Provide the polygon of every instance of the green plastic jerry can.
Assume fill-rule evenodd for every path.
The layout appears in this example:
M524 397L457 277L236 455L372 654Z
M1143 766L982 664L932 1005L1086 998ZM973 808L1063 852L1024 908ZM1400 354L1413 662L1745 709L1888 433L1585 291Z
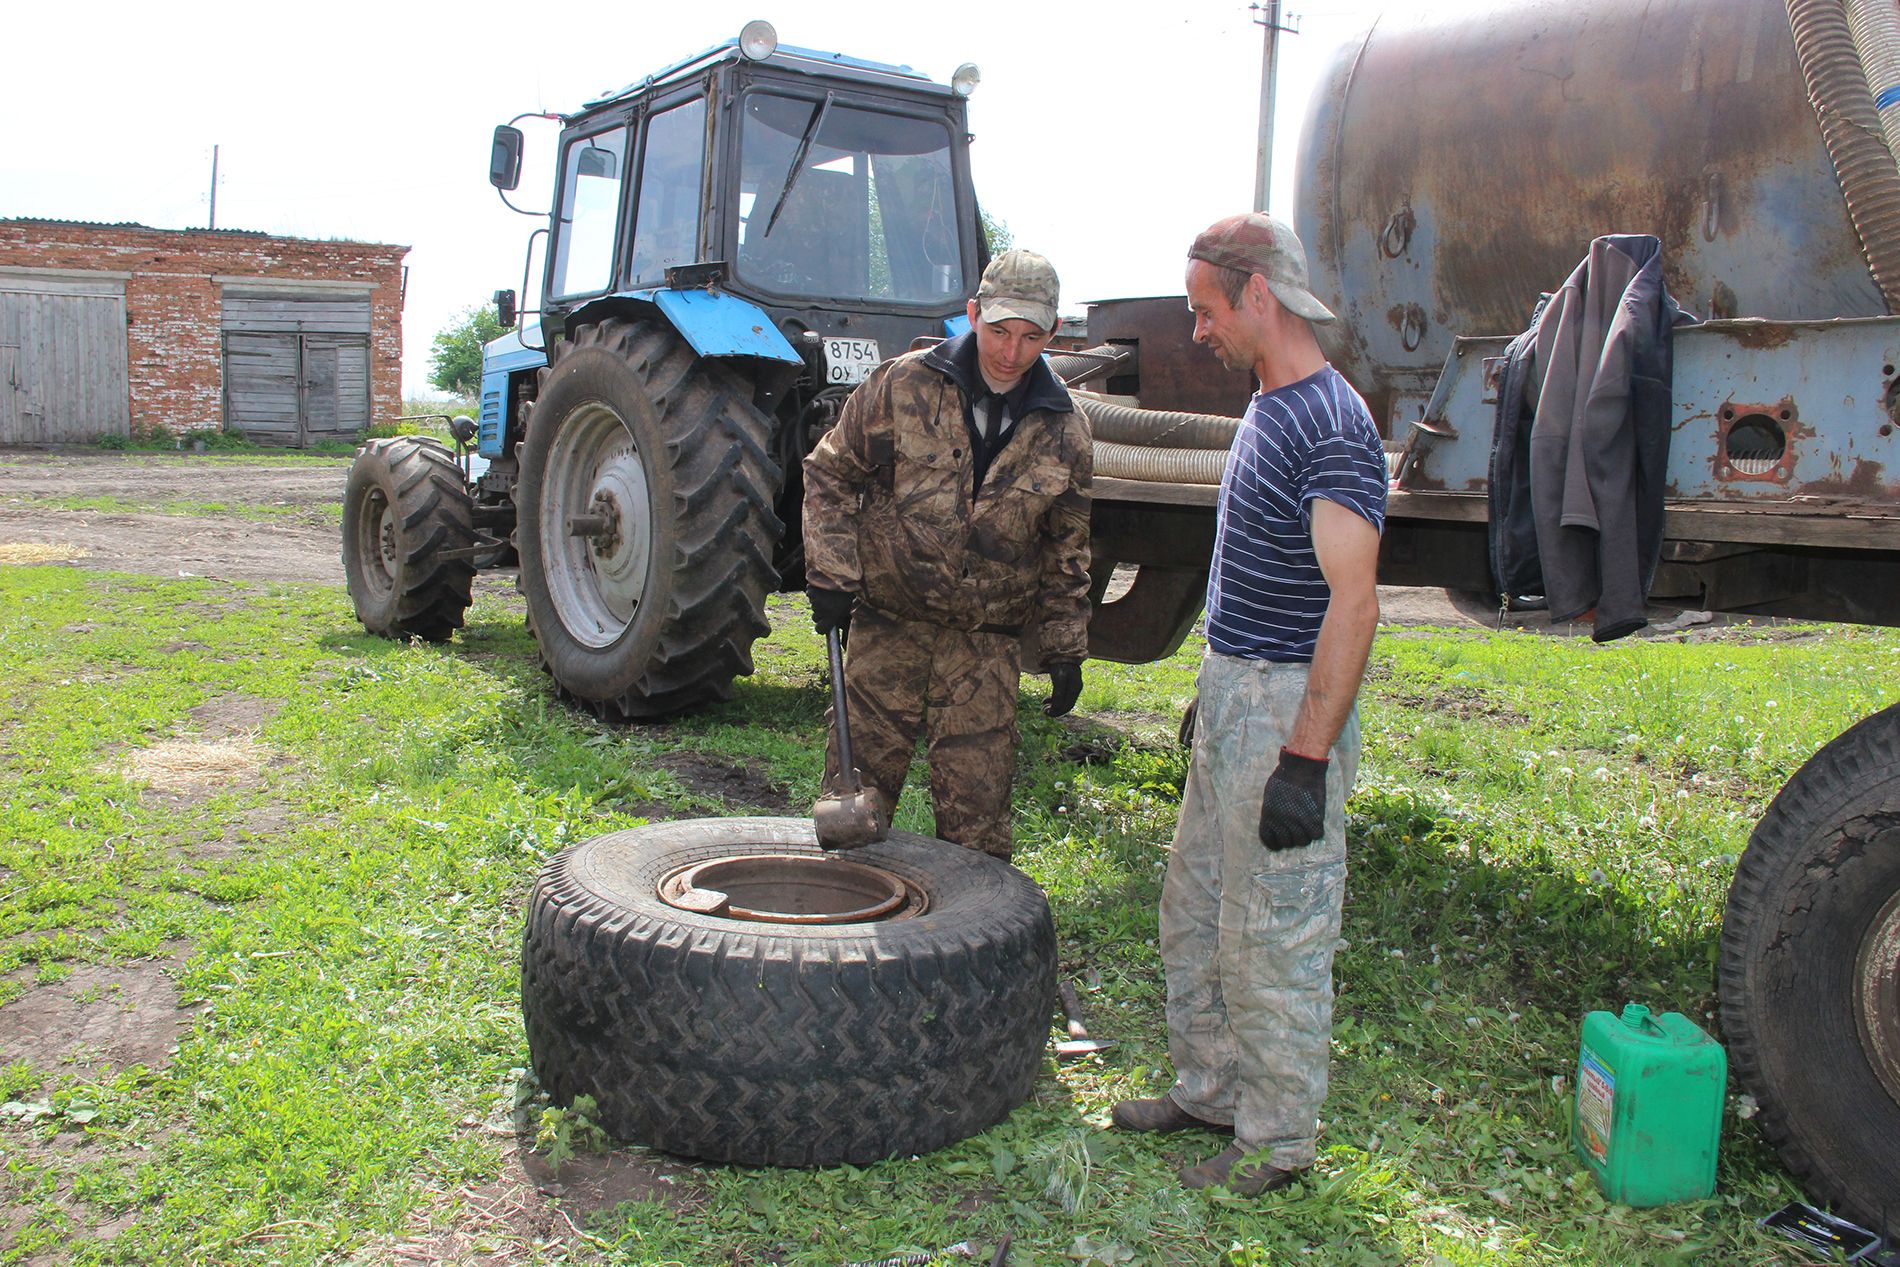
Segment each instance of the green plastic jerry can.
M1631 1003L1618 1016L1607 1011L1590 1011L1583 1024L1573 1123L1573 1145L1610 1200L1639 1208L1712 1195L1727 1071L1725 1049L1688 1018L1673 1011L1654 1017L1646 1006Z

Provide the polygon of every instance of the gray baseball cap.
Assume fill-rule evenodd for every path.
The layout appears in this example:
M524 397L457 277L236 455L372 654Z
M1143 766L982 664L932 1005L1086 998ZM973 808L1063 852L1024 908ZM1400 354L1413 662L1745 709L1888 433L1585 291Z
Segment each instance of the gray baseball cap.
M1309 321L1321 323L1335 321L1335 315L1309 291L1305 249L1291 227L1258 211L1224 218L1200 233L1189 250L1189 258L1248 274L1263 275L1272 294L1292 313Z
M1055 270L1045 257L1025 250L1011 249L994 258L984 271L977 294L979 318L987 324L1014 318L1028 321L1045 331L1054 329L1058 321L1059 283Z

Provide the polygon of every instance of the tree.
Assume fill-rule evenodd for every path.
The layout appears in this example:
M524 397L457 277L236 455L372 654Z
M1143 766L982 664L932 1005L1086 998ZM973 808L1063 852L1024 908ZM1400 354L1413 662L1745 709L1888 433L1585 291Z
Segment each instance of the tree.
M991 215L987 210L979 208L979 215L982 228L991 255L1000 254L1013 246L1014 241L1012 232L1004 221Z
M505 333L490 305L479 305L468 309L435 335L432 345L430 383L439 389L465 397L472 397L479 391L482 368L482 345Z

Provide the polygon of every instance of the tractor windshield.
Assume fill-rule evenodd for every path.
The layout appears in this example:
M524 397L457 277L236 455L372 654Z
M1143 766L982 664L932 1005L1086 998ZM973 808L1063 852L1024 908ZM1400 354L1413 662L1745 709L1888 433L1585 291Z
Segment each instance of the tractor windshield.
M951 133L946 120L899 115L830 99L795 98L757 90L746 95L741 143L737 277L776 294L815 298L938 304L965 293L952 171Z

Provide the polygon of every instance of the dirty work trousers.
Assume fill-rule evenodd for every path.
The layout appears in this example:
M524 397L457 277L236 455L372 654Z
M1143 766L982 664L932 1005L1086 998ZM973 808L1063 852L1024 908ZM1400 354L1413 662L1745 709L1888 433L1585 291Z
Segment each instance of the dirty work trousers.
M1333 1000L1332 964L1340 927L1345 880L1344 802L1357 772L1360 735L1356 706L1329 756L1323 838L1311 846L1275 852L1259 844L1258 823L1264 788L1300 710L1309 666L1249 660L1209 653L1200 667L1194 749L1160 905L1160 944L1166 975L1170 1053L1178 1078L1170 1093L1179 1106L1207 1121L1234 1125L1237 1144L1266 1152L1269 1164L1289 1171L1313 1164L1318 1113L1325 1096Z
M925 739L936 836L1008 861L1012 853L1011 792L1018 735L1019 639L1014 635L969 632L898 619L860 604L849 628L845 665L846 699L855 765L894 811L920 733ZM834 727L828 738L825 787L835 789L840 768Z

